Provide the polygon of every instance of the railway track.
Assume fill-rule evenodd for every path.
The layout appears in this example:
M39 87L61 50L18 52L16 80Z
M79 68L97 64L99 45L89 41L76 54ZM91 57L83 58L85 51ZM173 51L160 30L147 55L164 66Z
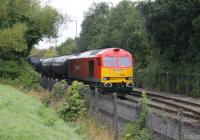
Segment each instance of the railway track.
M200 121L200 104L189 101L188 101L181 99L170 97L164 95L160 95L151 93L146 93L146 94L150 100L149 105L151 108L167 112L171 114L173 114L177 115L180 109L182 112L184 117L188 119L197 120L195 121ZM125 100L127 100L138 104L141 96L142 96L142 93L138 91L135 92L135 91L130 94L126 96Z

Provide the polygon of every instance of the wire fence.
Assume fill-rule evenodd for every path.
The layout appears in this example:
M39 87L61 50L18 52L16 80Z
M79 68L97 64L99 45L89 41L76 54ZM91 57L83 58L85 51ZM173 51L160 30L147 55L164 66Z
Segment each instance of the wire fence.
M165 73L161 73L159 72L155 73L137 72L135 75L135 86L138 88L142 88L151 90L155 90L160 91L169 92L191 96L198 97L200 96L200 76L191 75L187 74L186 75L182 74L176 74L167 72Z

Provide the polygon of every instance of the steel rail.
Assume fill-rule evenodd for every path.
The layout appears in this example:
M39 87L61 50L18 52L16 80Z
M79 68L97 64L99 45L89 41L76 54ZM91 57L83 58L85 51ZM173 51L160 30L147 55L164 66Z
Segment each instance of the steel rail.
M177 109L173 109L173 108L177 107L175 104L175 107L173 103L173 106L171 103L170 105L172 108L169 107L169 105L168 103L168 107L162 107L164 106L154 104L150 102L150 103L147 104L152 108L156 109L170 113L174 114L178 114L178 110ZM191 119L197 120L199 121L200 119L200 115L198 115L200 114L196 115L197 112L193 110L192 111L188 109L187 110L187 112L185 112L186 110L183 108L179 107L182 109L183 109L183 116L184 116ZM127 96L125 99L126 100L137 103L139 103L139 99L137 99L131 98ZM167 102L163 102L161 101L159 102L164 104ZM139 97L138 95L137 97Z

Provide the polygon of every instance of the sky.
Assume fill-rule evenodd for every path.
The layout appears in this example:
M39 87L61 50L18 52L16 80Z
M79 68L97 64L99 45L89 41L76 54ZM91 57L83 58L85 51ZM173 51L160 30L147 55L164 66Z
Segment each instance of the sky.
M72 38L76 37L76 20L77 22L77 35L78 37L81 30L81 24L83 20L84 16L84 12L86 12L91 5L95 2L95 3L104 2L108 2L109 6L114 6L120 2L122 0L41 0L41 4L44 5L48 4L49 5L57 9L62 15L71 17L72 21L70 22L65 23L62 27L59 28L58 37L57 39L50 39L52 40L46 39L44 37L43 41L40 41L38 45L35 46L38 48L45 49L50 47L53 46L57 46L63 42L68 38Z

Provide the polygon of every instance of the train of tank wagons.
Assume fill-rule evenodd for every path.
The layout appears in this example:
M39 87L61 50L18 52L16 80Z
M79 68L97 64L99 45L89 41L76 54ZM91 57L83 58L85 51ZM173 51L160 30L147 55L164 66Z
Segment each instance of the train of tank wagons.
M118 48L107 48L105 49L94 50L83 52L78 54L68 55L56 57L41 59L34 57L30 57L29 60L35 67L36 71L38 71L43 77L62 80L63 79L67 80L69 84L75 80L80 81L88 85L93 91L96 86L100 92L128 92L132 91L134 85L133 80L133 73L134 71L132 55L128 51Z

